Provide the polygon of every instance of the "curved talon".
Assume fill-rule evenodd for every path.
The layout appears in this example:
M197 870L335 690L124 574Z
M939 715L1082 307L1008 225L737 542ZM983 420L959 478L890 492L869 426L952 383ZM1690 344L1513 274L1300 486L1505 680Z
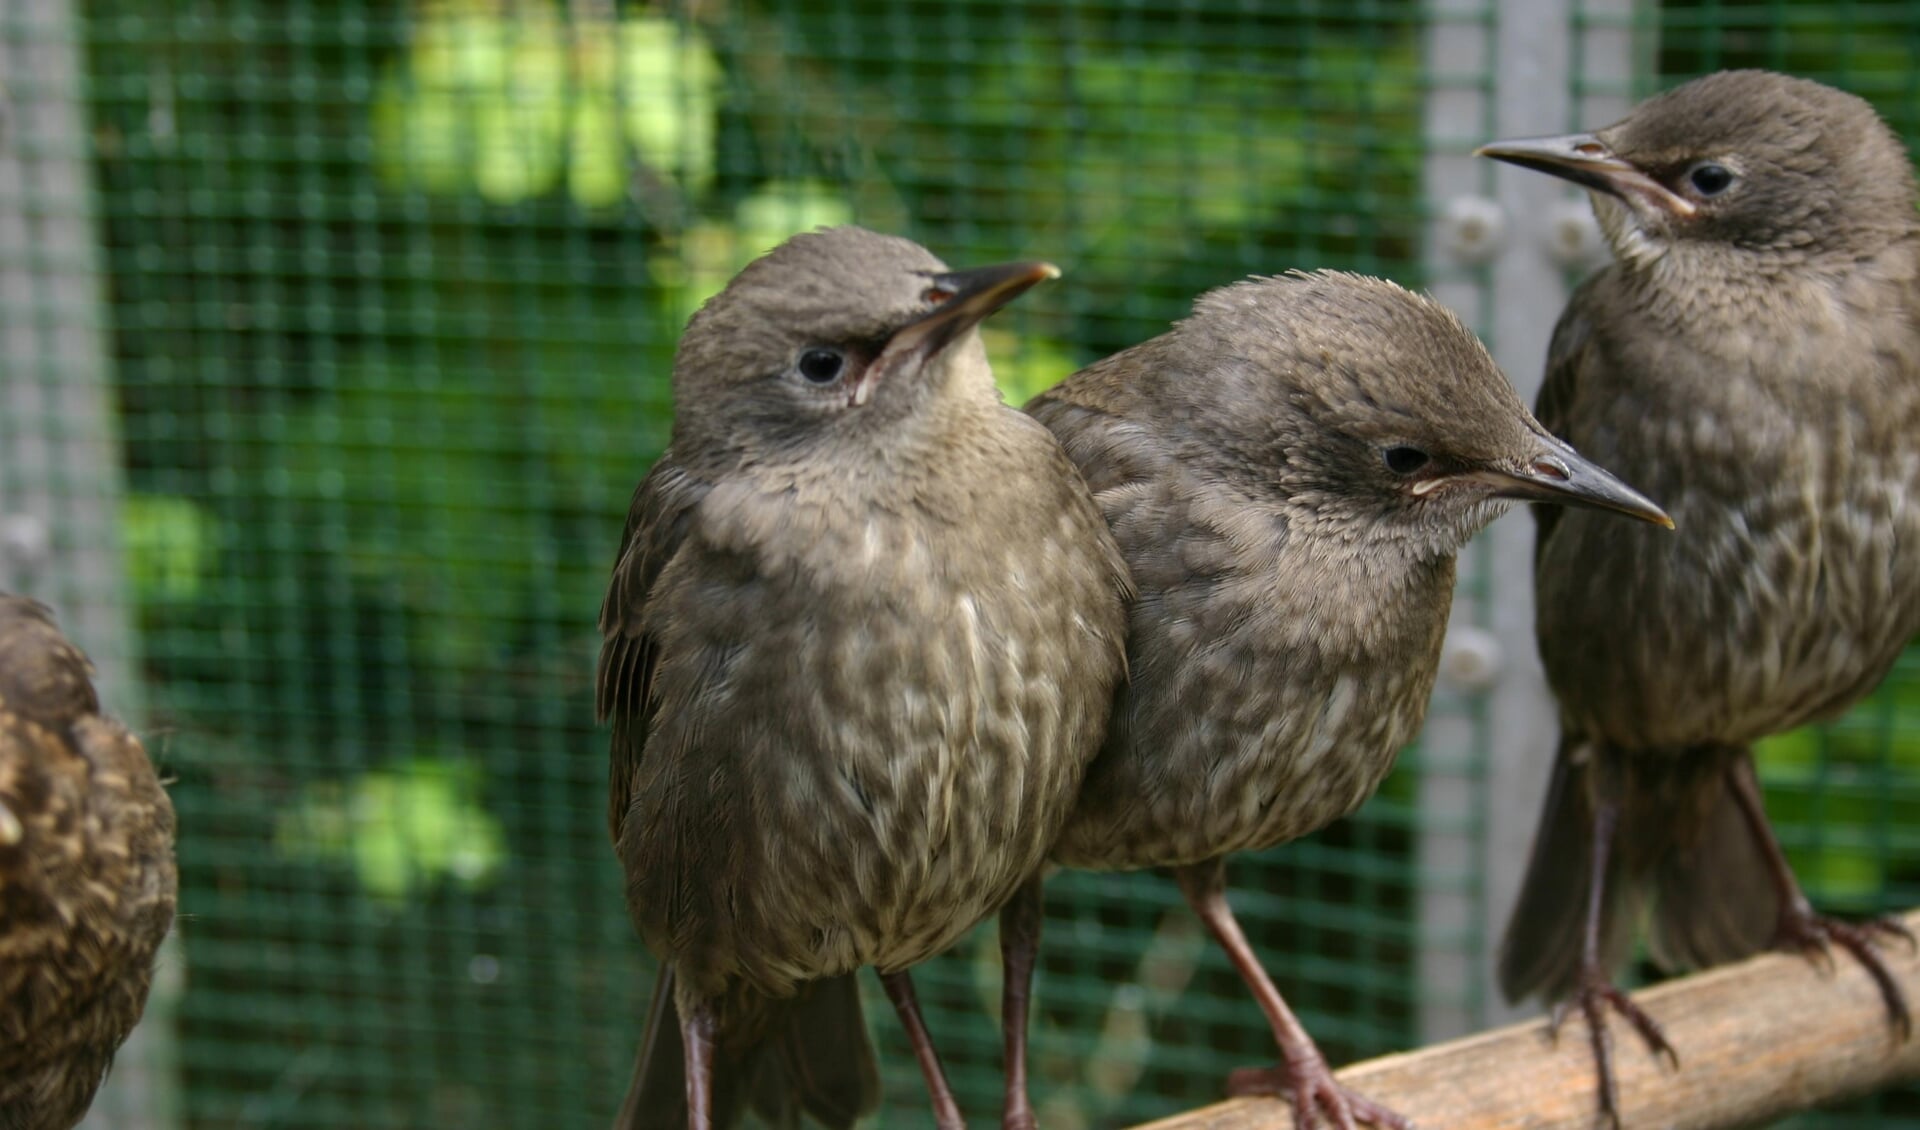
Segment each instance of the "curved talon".
M1603 994L1597 998L1592 991L1583 990L1579 995L1580 1008L1587 1022L1590 1046L1595 1061L1599 1093L1601 1121L1615 1130L1621 1129L1617 1084L1612 1067L1610 1042L1600 1001L1607 999Z
M1793 951L1816 967L1822 977L1833 977L1836 972L1836 966L1825 937L1805 933L1801 934L1784 934L1776 944L1776 948Z
M1617 1080L1613 1070L1611 1040L1606 1022L1608 1009L1616 1013L1632 1027L1651 1054L1666 1064L1669 1070L1678 1071L1681 1065L1677 1051L1665 1036L1662 1026L1626 993L1612 984L1603 973L1590 969L1583 973L1573 994L1553 1004L1547 1026L1548 1037L1557 1044L1560 1028L1576 1004L1588 1026L1588 1038L1596 1069L1600 1120L1616 1130L1621 1126Z
M1622 995L1613 1002L1615 1007L1635 1029L1652 1054L1665 1062L1670 1071L1680 1071L1681 1062L1676 1050L1666 1038L1660 1024L1626 996Z
M1905 942L1910 953L1920 953L1920 941L1911 929L1899 918L1884 916L1865 920L1857 924L1857 928L1866 933L1899 939Z
M1325 1064L1302 1068L1298 1079L1288 1066L1237 1069L1230 1073L1227 1086L1232 1097L1257 1095L1288 1098L1293 1105L1296 1130L1310 1130L1321 1123L1323 1117L1337 1130L1357 1130L1362 1122L1384 1130L1415 1130L1413 1123L1403 1115L1349 1090L1335 1078Z
M1873 941L1869 931L1850 928L1832 929L1833 940L1848 951L1867 971L1878 987L1899 1042L1911 1039L1913 1027L1912 1018L1902 990Z
M1783 914L1776 936L1776 948L1797 950L1829 975L1834 971L1833 946L1845 949L1867 971L1879 990L1897 1041L1904 1042L1912 1037L1912 1017L1901 986L1888 967L1876 941L1876 936L1894 935L1904 938L1911 949L1920 951L1912 932L1897 919L1878 918L1854 924L1816 914L1802 907Z
M1568 997L1554 1002L1549 1012L1545 1033L1548 1040L1553 1045L1557 1046L1561 1029L1569 1013L1573 997Z

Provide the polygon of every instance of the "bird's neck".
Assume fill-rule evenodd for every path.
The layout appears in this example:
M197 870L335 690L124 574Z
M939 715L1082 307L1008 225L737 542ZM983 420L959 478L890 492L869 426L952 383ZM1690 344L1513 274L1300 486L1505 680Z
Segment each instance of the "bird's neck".
M1742 340L1756 333L1775 333L1791 337L1825 324L1842 325L1849 310L1873 302L1872 294L1890 284L1911 286L1920 274L1920 232L1910 228L1890 230L1885 239L1862 251L1824 252L1802 249L1758 251L1708 243L1671 244L1651 249L1630 244L1616 244L1617 266L1623 284L1642 311L1674 332L1713 338L1728 328L1740 328Z
M902 526L925 531L963 525L976 508L979 484L1019 470L1018 447L1006 434L1012 413L997 402L979 403L966 398L946 397L898 421L875 421L871 428L843 428L809 446L744 454L726 466L708 468L703 477L713 484L707 509L712 536L738 550L790 555L798 543L807 543L806 555L827 564L834 560L865 561ZM806 531L805 538L788 536L795 529Z
M1455 575L1456 549L1452 541L1443 544L1386 530L1377 522L1345 520L1321 511L1296 514L1274 525L1279 532L1269 545L1243 545L1241 558L1257 580L1251 588L1276 623L1292 626L1280 630L1340 641L1357 656L1398 656L1445 627Z

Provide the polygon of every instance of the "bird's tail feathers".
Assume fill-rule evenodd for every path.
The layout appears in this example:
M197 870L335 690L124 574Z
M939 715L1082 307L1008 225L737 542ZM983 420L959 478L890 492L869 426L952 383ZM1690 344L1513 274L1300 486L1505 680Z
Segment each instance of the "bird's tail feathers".
M778 1070L763 1073L769 1077L780 1076L788 1092L812 1119L833 1130L847 1130L879 1105L881 1083L877 1061L866 1027L855 974L846 974L817 983L791 1006L785 1022L773 1035L773 1051Z
M854 974L846 974L813 983L789 1000L736 992L726 1003L716 1044L712 1084L714 1129L737 1127L750 1107L773 1130L798 1127L802 1113L829 1130L851 1130L857 1120L877 1107L881 1091L877 1061L866 1029ZM685 1062L672 967L664 965L656 985L629 1090L615 1123L616 1130L684 1130L688 1123L685 1096Z
M1572 989L1579 975L1588 910L1597 795L1588 770L1595 752L1577 740L1561 740L1518 901L1509 919L1498 958L1498 977L1502 993L1510 1003L1535 994L1558 1001ZM1611 969L1627 956L1642 899L1640 885L1622 881L1618 857L1611 858L1601 916L1600 952Z
M1763 847L1743 817L1726 773L1753 773L1751 752L1744 748L1728 751L1718 788L1702 789L1701 809L1689 815L1691 836L1673 846L1654 867L1649 947L1656 962L1669 971L1696 969L1734 961L1762 951L1770 947L1780 911Z
M616 1130L685 1130L688 1122L684 1090L685 1061L677 1007L674 1002L675 977L672 966L662 963L656 982L627 1093L614 1124Z
M1747 749L1696 749L1627 755L1578 737L1562 740L1520 896L1503 939L1499 961L1500 988L1510 1002L1536 993L1549 1000L1563 999L1579 977L1592 868L1596 814L1601 804L1612 804L1617 815L1601 909L1599 956L1604 970L1615 972L1628 960L1643 917L1649 928L1649 948L1657 963L1669 970L1699 968L1745 957L1769 946L1778 908L1761 848L1743 819L1728 783L1731 772L1752 772Z

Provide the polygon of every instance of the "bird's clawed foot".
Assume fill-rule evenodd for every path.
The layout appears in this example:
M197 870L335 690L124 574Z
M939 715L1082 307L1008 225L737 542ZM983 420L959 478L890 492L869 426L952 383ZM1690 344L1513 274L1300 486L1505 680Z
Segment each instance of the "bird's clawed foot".
M1800 954L1830 973L1833 967L1830 946L1845 949L1866 969L1878 987L1897 1041L1904 1042L1912 1036L1912 1017L1902 989L1889 968L1881 948L1895 938L1904 941L1911 953L1920 949L1912 932L1898 919L1881 918L1851 923L1817 914L1802 901L1782 913L1774 944L1777 949Z
M1413 1130L1413 1124L1404 1116L1351 1091L1337 1081L1323 1058L1316 1055L1295 1057L1283 1066L1237 1069L1230 1074L1227 1085L1229 1094L1237 1097L1255 1095L1288 1097L1293 1105L1296 1130L1311 1130L1322 1123L1322 1115L1333 1130L1357 1130L1360 1124L1369 1124L1383 1130Z
M1557 1042L1560 1029L1571 1009L1577 1005L1588 1025L1590 1043L1598 1078L1601 1123L1618 1128L1620 1124L1618 1090L1611 1058L1611 1041L1606 1022L1608 1010L1619 1013L1634 1028L1651 1053L1665 1061L1670 1069L1679 1070L1679 1058L1660 1025L1622 990L1612 984L1604 972L1590 969L1583 972L1579 985L1570 997L1556 1004L1549 1020L1548 1035Z

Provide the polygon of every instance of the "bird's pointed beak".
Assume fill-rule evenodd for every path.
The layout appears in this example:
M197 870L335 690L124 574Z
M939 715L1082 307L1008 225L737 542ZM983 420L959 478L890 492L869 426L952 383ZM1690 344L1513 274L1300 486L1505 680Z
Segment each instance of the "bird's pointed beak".
M865 404L880 381L905 367L923 365L1003 306L1042 281L1061 277L1060 269L1048 262L1023 261L941 273L929 277L926 297L934 308L897 330L853 391L853 404Z
M1468 473L1492 488L1495 497L1606 510L1672 529L1675 524L1659 505L1555 438L1547 437L1539 453L1518 469L1488 468Z
M1559 177L1594 191L1602 192L1637 206L1646 206L1683 218L1695 214L1696 206L1617 154L1594 133L1582 133L1559 136L1496 141L1477 148L1474 155L1486 157Z

